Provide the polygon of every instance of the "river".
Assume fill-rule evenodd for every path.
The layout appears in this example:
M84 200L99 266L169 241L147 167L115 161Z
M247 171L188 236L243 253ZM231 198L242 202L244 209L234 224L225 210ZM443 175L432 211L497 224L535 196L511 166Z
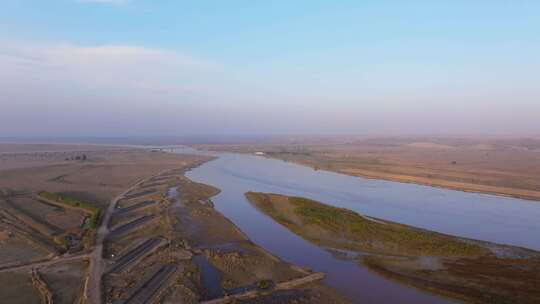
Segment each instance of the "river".
M216 208L232 221L256 243L286 261L328 274L325 282L357 303L454 303L453 301L417 290L384 278L366 268L351 261L343 260L299 237L257 210L245 199L244 193L250 191L278 193L305 197L336 206L350 209L367 215L453 235L525 247L540 250L540 203L531 201L451 190L426 186L360 178L324 171L317 171L301 165L250 155L219 153L217 159L204 164L187 173L190 179L220 188L222 192L212 199ZM178 149L178 153L195 152L189 149Z

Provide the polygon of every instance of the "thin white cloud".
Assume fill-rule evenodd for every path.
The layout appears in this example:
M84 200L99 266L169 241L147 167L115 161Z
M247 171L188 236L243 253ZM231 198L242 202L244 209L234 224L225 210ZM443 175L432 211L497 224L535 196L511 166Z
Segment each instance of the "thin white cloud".
M172 94L181 93L187 90L195 90L199 87L204 87L211 82L214 74L220 72L220 67L215 64L173 51L124 45L108 45L87 47L72 45L26 46L28 45L6 46L0 45L0 67L4 72L0 74L0 79L5 78L3 83L11 83L16 86L31 84L50 86L54 84L67 83L88 88L102 89L107 88L122 90L129 90L138 89L148 91L167 91Z
M0 43L0 137L12 134L58 134L68 132L77 133L79 129L104 134L108 132L127 133L133 132L175 130L179 123L199 124L201 117L215 107L215 101L226 99L227 80L222 66L209 61L175 51L127 45L82 46L70 44L58 45L45 45L5 43Z

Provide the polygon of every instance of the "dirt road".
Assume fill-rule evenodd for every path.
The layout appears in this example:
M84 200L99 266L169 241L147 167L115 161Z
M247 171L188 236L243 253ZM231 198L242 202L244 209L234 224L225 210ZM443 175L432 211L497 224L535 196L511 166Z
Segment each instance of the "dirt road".
M53 265L59 263L63 263L85 259L89 258L91 256L88 254L80 254L78 255L71 255L59 257L47 260L40 261L26 264L9 267L7 267L0 269L0 273L4 272L8 272L17 271L35 268L39 268L44 266Z
M136 188L141 184L153 178L171 170L170 168L150 177L139 181L112 200L107 209L105 210L101 224L97 231L94 248L90 254L90 267L86 299L85 303L94 304L102 304L102 294L101 290L102 284L102 279L105 269L105 263L103 260L103 245L104 241L110 232L109 223L119 201L124 198L128 193Z

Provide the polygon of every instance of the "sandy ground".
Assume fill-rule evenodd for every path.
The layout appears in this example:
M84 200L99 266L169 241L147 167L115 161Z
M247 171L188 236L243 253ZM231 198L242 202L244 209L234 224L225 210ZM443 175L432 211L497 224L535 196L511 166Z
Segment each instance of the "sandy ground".
M295 162L316 168L364 177L430 185L466 191L495 194L536 200L540 200L540 139L503 139L437 138L376 138L363 140L352 140L338 143L334 141L310 143L287 142L289 143L255 145L251 144L199 146L199 148L246 153L264 152L269 157Z

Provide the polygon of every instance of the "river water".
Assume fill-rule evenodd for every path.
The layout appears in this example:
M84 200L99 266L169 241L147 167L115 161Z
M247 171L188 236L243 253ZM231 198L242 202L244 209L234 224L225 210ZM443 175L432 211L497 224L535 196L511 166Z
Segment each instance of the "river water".
M367 215L453 235L525 247L540 250L540 203L531 201L457 191L418 185L360 178L324 171L316 171L311 168L282 161L255 156L223 153L215 160L204 164L187 173L190 179L220 188L222 192L212 199L216 208L232 221L256 243L286 261L327 274L325 282L357 303L454 303L453 301L423 292L384 278L366 268L351 261L340 259L327 251L299 237L257 210L248 202L244 195L247 191L269 192L306 197L336 206L350 209ZM180 148L179 153L194 152Z

